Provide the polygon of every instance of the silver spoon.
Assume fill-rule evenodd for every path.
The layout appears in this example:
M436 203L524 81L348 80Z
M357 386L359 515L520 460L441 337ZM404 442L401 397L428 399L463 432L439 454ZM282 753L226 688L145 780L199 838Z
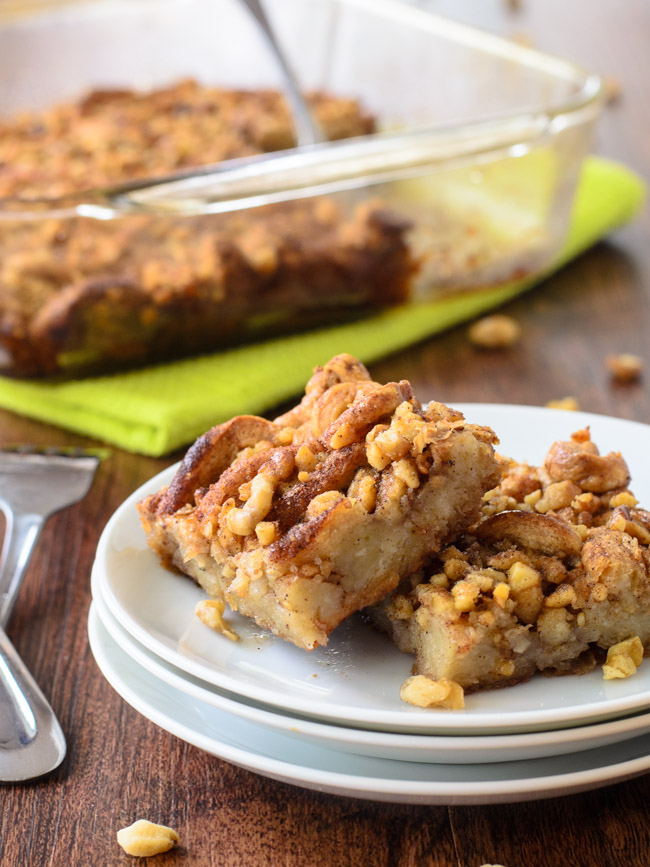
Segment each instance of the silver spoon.
M311 113L301 92L293 72L280 46L262 5L260 0L241 0L255 19L266 38L267 42L275 57L282 72L285 84L285 93L291 112L295 129L298 146L315 144L325 140L325 136Z

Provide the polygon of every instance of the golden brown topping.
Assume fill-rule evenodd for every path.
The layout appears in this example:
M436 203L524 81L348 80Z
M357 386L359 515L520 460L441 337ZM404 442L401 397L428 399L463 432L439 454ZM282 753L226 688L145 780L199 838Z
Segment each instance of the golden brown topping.
M580 535L567 523L552 516L519 511L500 512L484 520L476 527L476 534L482 539L492 541L509 540L525 549L530 549L555 556L574 555L580 553L582 542Z
M273 543L278 537L277 526L272 522L261 521L256 525L255 530L256 535L261 545L265 547Z
M629 491L624 491L614 495L614 496L610 498L609 503L610 508L615 508L619 506L627 506L632 508L638 504L638 501L634 495Z
M635 520L633 514L627 506L618 506L612 513L607 523L608 527L625 533L634 538L644 545L650 545L650 529L644 524L642 520Z
M334 433L331 438L329 444L332 449L338 449L351 444L358 440L358 436L357 432L349 422L344 422Z
M228 513L227 523L231 532L237 535L246 536L253 532L256 526L268 513L271 507L275 485L275 480L272 476L259 473L251 483L251 494L241 509L234 508Z
M404 482L408 488L413 489L417 488L420 484L420 480L417 469L413 461L406 459L402 459L395 462L393 466L393 471L396 477Z
M272 442L275 432L275 426L267 420L253 416L240 416L210 430L196 441L186 454L174 479L163 495L159 508L162 512L171 513L194 500L196 490L206 487L220 477L231 465L241 450L247 447L253 446L263 440Z
M542 579L538 571L519 561L513 564L508 571L508 582L513 592L518 593L540 584Z
M545 606L549 608L560 608L570 606L574 606L577 601L576 591L572 585L567 583L559 585L545 600Z
M377 492L376 482L373 475L364 468L358 471L348 491L348 496L357 498L362 504L365 510L369 513L373 512L376 506Z
M499 607L504 608L510 594L510 588L506 582L500 582L495 587L493 591L493 598L495 602Z
M542 496L535 501L534 506L536 511L542 514L552 511L556 511L570 505L574 498L581 494L581 489L573 482L569 480L564 480L549 484L544 490Z
M630 479L630 475L626 462L619 453L610 452L606 457L593 452L593 443L573 441L569 442L557 442L550 449L545 462L545 467L553 480L572 480L584 491L600 493L626 487Z
M463 579L453 585L451 590L456 610L460 612L465 612L474 610L480 594L480 587L474 582Z
M307 444L302 444L295 455L295 464L299 471L305 471L310 472L316 468L317 464L317 459L315 455Z

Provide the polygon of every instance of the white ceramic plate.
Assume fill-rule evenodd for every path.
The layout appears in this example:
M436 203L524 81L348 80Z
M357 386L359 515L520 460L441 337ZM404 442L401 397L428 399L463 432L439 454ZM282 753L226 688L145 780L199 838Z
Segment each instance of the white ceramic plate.
M118 509L105 528L98 547L95 570L102 598L121 626L150 651L187 673L227 691L289 712L368 729L436 734L477 734L534 731L581 725L650 709L650 665L647 661L636 675L628 680L604 681L599 670L581 677L537 678L515 687L469 696L463 711L425 710L405 705L399 698L399 686L410 673L411 658L397 651L387 639L352 617L334 632L327 647L307 653L260 630L254 623L234 613L228 618L242 639L236 644L202 624L193 613L195 604L205 595L189 578L166 571L147 547L135 507L137 501L170 481L176 468L172 466L140 488ZM552 442L588 425L601 451L622 451L632 469L633 487L641 502L650 503L650 472L646 461L650 427L643 424L584 413L573 413L541 408L475 404L460 406L470 421L491 425L501 438L500 452L534 463L540 463Z
M361 755L397 760L446 764L487 763L524 760L558 755L602 747L636 737L650 730L650 713L642 714L588 726L561 729L556 731L482 736L425 735L396 732L383 732L326 724L280 712L224 692L176 669L138 644L113 618L99 595L94 593L93 607L103 626L119 648L131 658L133 662L165 684L191 697L228 713L317 745Z
M650 769L650 734L609 747L558 757L516 762L459 765L405 762L354 755L310 744L234 716L176 690L154 677L128 656L114 643L92 607L89 618L89 636L91 648L100 669L113 688L140 713L167 731L203 750L231 763L274 779L323 792L373 800L422 804L470 804L503 803L567 795L637 776Z

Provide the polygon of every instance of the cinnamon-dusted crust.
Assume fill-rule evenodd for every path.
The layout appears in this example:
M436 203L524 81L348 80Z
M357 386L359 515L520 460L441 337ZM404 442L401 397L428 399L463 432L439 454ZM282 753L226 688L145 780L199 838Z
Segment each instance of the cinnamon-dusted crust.
M173 566L195 579L211 596L224 599L233 608L305 650L326 644L329 633L348 615L383 598L446 542L477 519L482 495L499 480L499 467L492 448L496 438L489 428L468 424L460 413L436 402L423 411L408 382L381 384L372 382L364 366L350 355L340 355L315 372L298 407L270 422L256 417L238 417L209 431L190 448L170 486L137 505L149 543L167 566Z
M0 222L0 348L8 358L0 366L5 373L26 376L98 370L198 353L258 335L315 325L403 302L409 294L415 264L405 238L410 223L376 202L367 201L346 212L331 198L322 197L223 214L194 216L126 215L116 219L54 218ZM284 100L280 92L215 89L186 80L166 89L149 92L101 91L45 111L0 120L0 198L48 198L158 176L293 146L293 132ZM374 131L374 120L353 100L318 93L309 99L329 139L364 135Z
M587 430L575 432L570 441L554 443L541 468L504 460L502 483L485 495L480 522L440 553L425 569L409 577L391 597L368 613L371 620L389 632L402 650L415 654L414 672L436 680L447 678L470 691L510 685L530 678L537 670L550 674L579 673L591 669L604 651L637 635L647 652L650 647L650 513L638 507L636 499L628 488L631 475L621 454L600 455Z

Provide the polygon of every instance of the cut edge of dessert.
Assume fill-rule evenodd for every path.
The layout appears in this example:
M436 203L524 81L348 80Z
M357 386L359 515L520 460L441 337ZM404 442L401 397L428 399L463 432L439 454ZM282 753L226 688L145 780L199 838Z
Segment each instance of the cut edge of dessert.
M372 381L364 365L351 355L339 355L313 373L300 404L272 421L253 416L240 416L211 429L192 445L169 486L139 502L138 508L147 539L164 564L190 576L213 598L305 650L325 645L332 630L350 614L379 602L426 563L431 555L477 520L483 494L498 483L501 468L493 450L496 438L491 428L467 423L461 413L435 401L423 409L406 380L382 385ZM213 626L222 623L220 607L215 618L205 617Z
M414 654L413 676L402 685L402 699L417 706L463 707L463 693L503 687L526 681L538 671L546 675L588 672L601 662L605 679L627 677L633 674L650 648L650 513L642 508L629 488L630 472L621 453L600 454L587 429L576 431L568 442L554 442L540 468L502 458L503 475L500 484L484 495L480 520L432 558L425 568L409 576L390 596L365 613L371 622L388 633L401 650Z

